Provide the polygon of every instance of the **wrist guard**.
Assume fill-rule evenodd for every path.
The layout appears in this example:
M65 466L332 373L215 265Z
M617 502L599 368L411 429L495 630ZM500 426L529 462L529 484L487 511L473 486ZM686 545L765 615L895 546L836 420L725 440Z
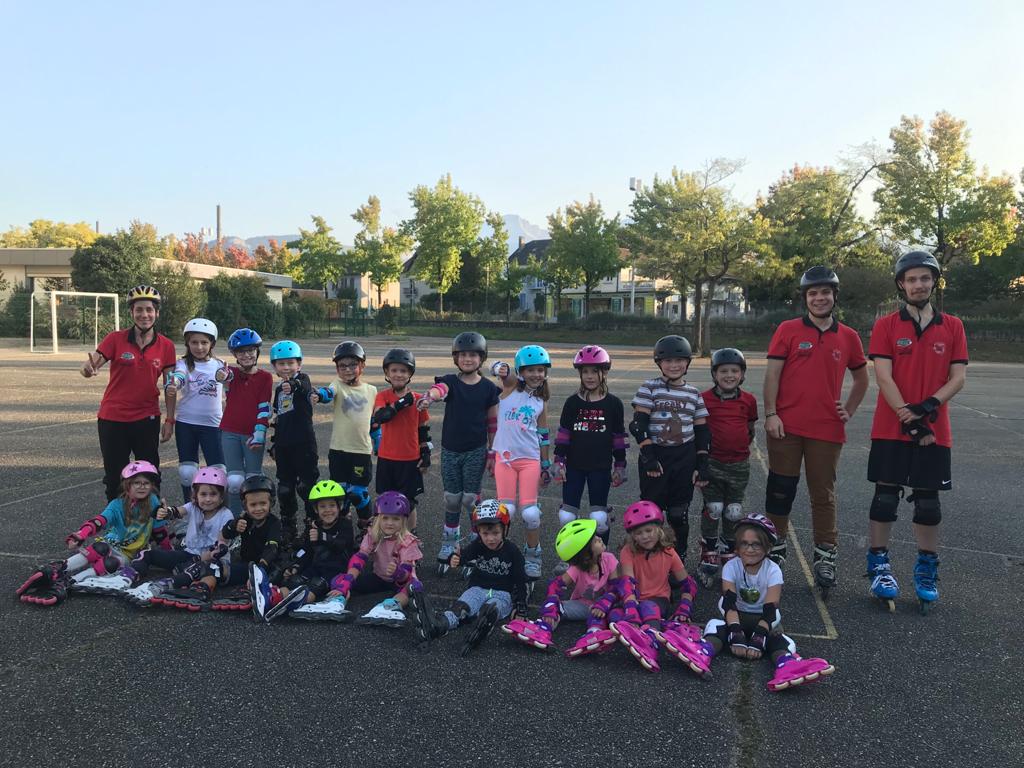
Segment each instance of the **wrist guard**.
M547 428L538 428L537 432L538 436L539 442L540 447L545 447L550 446L550 430Z
M696 464L695 468L698 473L698 477L700 481L709 481L711 477L708 454L704 453L699 453L696 458Z
M763 606L762 611L762 619L768 623L769 627L772 625L776 618L777 607L775 603L766 602Z
M694 432L694 441L697 453L706 453L710 452L711 444L711 431L707 424L696 424L693 426Z
M651 442L641 447L640 452L640 457L639 461L641 466L644 471L663 471L662 466L657 456L656 446Z
M746 637L741 625L738 623L732 623L727 625L727 643L730 645L747 645Z
M650 439L649 429L650 419L650 414L642 412L636 412L628 427L630 432L634 437L638 443L642 443Z
M396 400L392 407L396 413L409 406L414 405L415 397L413 392L409 392Z
M97 515L84 523L78 530L67 537L67 541L74 541L81 543L101 530L106 524L105 516Z
M906 406L915 416L922 417L929 417L931 421L935 421L937 417L935 413L941 404L937 398L933 397L929 397L920 403L916 404L909 404Z
M428 396L430 396L432 400L445 400L449 392L449 388L447 384L443 382L436 382L428 392ZM436 398L430 395L431 390L437 390L438 394Z
M385 405L375 411L372 416L372 423L378 425L382 425L387 423L394 418L397 413L395 408L391 405Z
M429 443L420 446L420 453L419 466L423 468L431 467L431 444Z

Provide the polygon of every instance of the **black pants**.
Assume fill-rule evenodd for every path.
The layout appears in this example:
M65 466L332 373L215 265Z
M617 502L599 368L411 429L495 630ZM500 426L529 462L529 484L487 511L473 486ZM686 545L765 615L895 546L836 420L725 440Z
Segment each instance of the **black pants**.
M132 459L149 461L159 469L159 451L160 419L156 415L141 420L129 422L120 422L101 419L97 421L100 447L104 466L104 482L107 501L112 500L120 495L122 483L120 474Z
M641 464L639 468L639 483L641 499L655 502L663 511L676 539L676 549L681 558L685 559L689 535L688 508L693 496L693 474L696 464L695 442L691 441L679 446L656 446L656 454L664 472L658 477L649 477Z
M319 479L318 456L315 444L303 443L294 445L276 446L274 453L277 470L278 492L282 521L295 519L300 498L305 509L307 519L314 519L315 515L308 504L309 492Z

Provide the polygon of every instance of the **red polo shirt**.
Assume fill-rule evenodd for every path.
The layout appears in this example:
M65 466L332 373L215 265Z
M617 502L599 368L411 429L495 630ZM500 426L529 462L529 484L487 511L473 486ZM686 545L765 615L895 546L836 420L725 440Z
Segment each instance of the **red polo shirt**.
M110 362L110 377L98 410L98 418L118 422L129 422L160 416L158 380L165 369L174 367L177 358L173 341L160 334L154 334L154 339L143 350L137 345L134 326L129 329L110 333L98 344L97 351Z
M757 421L758 417L757 400L751 393L741 390L737 397L722 399L713 387L700 394L709 413L707 421L711 431L712 439L710 456L717 461L728 464L741 462L749 458L750 450L749 423Z
M823 332L807 317L783 321L777 328L769 346L767 358L784 361L776 403L776 412L782 422L786 433L808 438L840 443L845 443L845 427L836 410L836 404L841 398L845 371L860 369L866 365L861 339L853 329L833 319L832 325Z
M963 324L957 317L935 311L933 320L923 330L905 308L880 318L875 322L869 344L869 355L872 359L883 358L891 360L893 379L906 403L917 404L930 397L948 381L951 364L968 364L967 344ZM873 419L871 439L911 441L911 437L902 433L901 426L896 414L880 392ZM937 411L937 420L930 425L939 446L951 447L952 443L948 404L944 402Z

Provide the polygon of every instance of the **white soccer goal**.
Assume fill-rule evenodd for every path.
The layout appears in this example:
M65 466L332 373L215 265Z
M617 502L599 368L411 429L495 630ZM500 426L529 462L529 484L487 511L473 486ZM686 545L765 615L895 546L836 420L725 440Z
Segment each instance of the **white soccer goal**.
M79 337L84 343L87 339L89 330L86 326L91 325L93 349L97 346L101 335L101 310L111 306L105 300L112 299L113 330L119 330L119 295L112 293L97 293L53 290L45 292L49 294L49 328L50 344L40 343L41 349L36 350L36 317L34 296L29 302L30 350L54 353L59 352L59 340L62 319L66 325L73 324L77 328ZM102 331L104 335L109 329L109 319L102 322Z

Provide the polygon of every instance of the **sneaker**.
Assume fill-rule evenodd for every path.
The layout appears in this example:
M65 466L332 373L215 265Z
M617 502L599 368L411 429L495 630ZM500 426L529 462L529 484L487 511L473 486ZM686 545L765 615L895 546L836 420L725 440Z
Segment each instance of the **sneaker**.
M388 598L375 606L368 612L357 619L357 623L365 625L382 626L397 628L404 627L407 623L406 617L397 601L393 598Z
M308 588L303 585L290 591L288 595L271 607L267 609L264 616L264 620L269 623L297 609L303 605L309 592Z

